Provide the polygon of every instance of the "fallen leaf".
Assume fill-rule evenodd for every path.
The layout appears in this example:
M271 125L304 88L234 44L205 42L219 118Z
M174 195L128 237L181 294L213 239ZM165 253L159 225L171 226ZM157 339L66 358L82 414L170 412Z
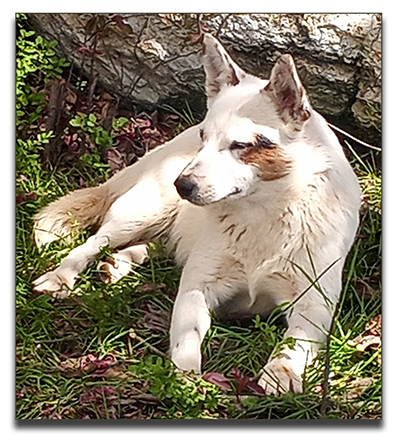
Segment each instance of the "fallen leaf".
M139 320L138 324L140 327L144 327L156 333L168 333L170 325L170 313L159 308L151 303L146 303L144 316Z
M34 192L31 192L27 193L21 193L16 195L16 203L18 204L31 200L35 200L36 198L36 193Z
M235 367L231 369L230 374L234 377L236 385L237 390L237 394L242 394L246 387L249 379L248 377L243 375L239 369L240 368Z
M370 378L356 378L348 383L348 390L345 392L344 397L348 400L354 400L361 396L370 386L374 384L374 379Z
M83 375L88 374L103 375L110 367L115 365L116 363L115 359L110 355L105 357L101 359L96 356L97 355L90 354L77 358L69 358L61 362L59 368L61 372L65 375L69 377L79 377Z
M116 419L116 408L114 403L118 394L116 389L111 386L98 386L86 390L81 393L79 397L79 404L76 408L79 419L91 419L94 412L93 410L95 407L95 418L108 419Z
M365 352L374 349L378 349L381 345L381 315L378 315L370 320L366 325L364 332L349 342L350 346L355 346L357 350L361 352Z
M225 376L224 375L217 372L209 372L204 374L202 378L207 381L225 390L231 390L231 383L229 379Z
M265 394L265 390L253 379L249 379L248 383L247 384L247 389L251 391L256 394L260 394L263 395Z
M68 87L66 94L65 100L71 104L76 104L77 100L77 96L74 91L73 91L69 88Z

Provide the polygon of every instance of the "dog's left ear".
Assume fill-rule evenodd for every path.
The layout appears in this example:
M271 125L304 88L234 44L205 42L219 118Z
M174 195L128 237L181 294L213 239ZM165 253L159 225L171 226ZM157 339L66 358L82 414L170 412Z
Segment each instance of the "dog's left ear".
M281 118L285 124L290 124L296 129L300 129L302 124L310 117L311 111L311 107L307 96L306 91L301 83L291 56L287 54L281 56L276 63L272 70L269 82L264 90L271 98Z
M206 91L208 99L208 106L225 85L236 85L247 75L230 57L218 40L214 38L211 34L205 33L203 36L203 60L206 77Z

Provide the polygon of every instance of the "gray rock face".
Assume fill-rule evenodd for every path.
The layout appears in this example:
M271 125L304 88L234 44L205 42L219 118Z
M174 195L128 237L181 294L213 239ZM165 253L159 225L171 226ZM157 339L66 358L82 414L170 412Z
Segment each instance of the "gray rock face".
M28 14L33 26L46 37L58 40L60 52L79 67L89 77L97 74L101 83L121 97L133 103L148 107L170 104L177 108L189 106L196 113L203 114L205 109L204 78L201 59L201 46L196 39L199 32L199 21L218 37L234 58L244 69L253 74L268 79L271 68L280 54L289 53L294 57L301 78L311 98L314 108L335 123L373 144L380 144L381 114L381 16L376 14L209 14L200 16L195 14L126 14L122 15L78 14Z

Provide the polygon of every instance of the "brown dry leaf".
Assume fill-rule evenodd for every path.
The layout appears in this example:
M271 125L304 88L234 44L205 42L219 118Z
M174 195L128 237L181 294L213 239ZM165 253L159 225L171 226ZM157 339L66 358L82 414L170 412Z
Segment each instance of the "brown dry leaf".
M349 382L348 389L344 395L344 397L348 400L354 400L356 399L364 393L368 388L374 384L374 379L370 378L357 378Z
M356 282L356 290L358 295L364 299L370 299L377 293L376 289L366 282L360 279Z
M222 374L217 372L209 372L204 374L202 378L207 381L225 390L231 390L231 383L229 379L230 378L228 378Z
M366 325L363 333L350 341L350 345L355 346L357 350L361 352L365 352L374 349L378 349L381 345L381 315L378 315L370 320Z
M66 94L65 100L71 104L76 104L78 98L75 92L68 88Z
M159 308L155 305L151 303L146 303L144 316L140 319L138 323L139 327L143 327L152 331L156 333L168 333L169 328L170 324L170 314L166 311Z
M117 172L121 170L126 166L123 155L117 150L115 149L109 149L107 152L107 161L110 166L112 173Z
M108 379L113 378L117 378L121 380L129 379L127 378L129 377L125 372L125 367L122 365L116 365L108 368L105 372L101 374L101 376ZM94 373L93 375L94 377L98 374Z
M59 368L61 373L68 377L79 377L86 374L104 375L108 369L116 366L116 361L113 356L109 355L101 359L96 356L97 355L89 354L84 356L76 358L69 358L61 362Z
M118 393L115 387L105 385L107 386L98 386L84 390L79 397L79 403L76 408L80 419L91 419L93 416L93 407L95 407L101 418L116 419L116 409L113 403L118 394Z
M382 326L381 319L381 315L377 315L377 316L371 319L366 325L366 330L374 330L379 332L380 334L381 332Z

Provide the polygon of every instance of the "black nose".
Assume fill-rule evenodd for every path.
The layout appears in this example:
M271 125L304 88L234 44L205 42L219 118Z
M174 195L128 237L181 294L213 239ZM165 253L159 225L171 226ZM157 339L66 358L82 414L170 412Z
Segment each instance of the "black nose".
M181 176L180 175L174 183L174 184L179 194L183 199L187 199L194 195L197 192L198 188L196 184L187 177L185 176Z

